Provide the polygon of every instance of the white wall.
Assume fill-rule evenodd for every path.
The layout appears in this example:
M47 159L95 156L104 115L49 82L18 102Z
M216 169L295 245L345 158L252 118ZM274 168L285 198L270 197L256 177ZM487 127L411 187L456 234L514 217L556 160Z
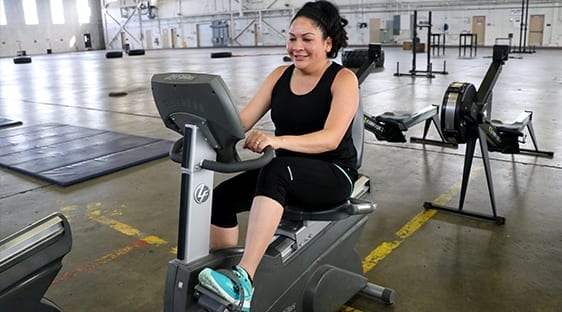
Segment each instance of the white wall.
M284 45L284 35L292 15L305 1L289 0L281 1L235 0L212 0L206 1L184 0L158 0L158 23L142 18L140 22L136 16L130 22L131 27L141 24L144 30L151 29L154 34L162 33L163 29L174 28L178 29L179 40L185 42L188 47L205 47L212 46L208 28L212 20L227 20L231 28L231 36L237 40L230 44L236 46L255 46L254 27L244 28L253 19L258 26L258 45ZM489 1L463 1L459 0L439 1L422 0L412 1L398 1L338 0L337 3L342 13L350 22L348 27L349 43L353 45L363 45L369 42L369 28L358 28L360 22L368 22L370 18L381 18L381 27L385 28L387 20L392 20L394 15L402 15L401 35L394 37L395 44L410 39L409 16L415 9L419 10L420 19L427 15L428 10L433 11L432 32L442 32L445 22L449 25L447 45L457 45L459 33L472 31L472 16L486 16L486 36L485 45L493 45L496 38L507 37L508 33L513 33L515 44L519 39L519 16L512 16L512 10L521 10L521 1L517 0L496 1L491 6ZM528 14L545 14L545 25L543 39L543 46L562 47L562 1L542 1L536 0L531 3ZM197 46L197 32L194 24L200 24L199 32L200 42Z
M95 0L89 0L91 11L91 23L80 25L78 21L78 16L76 8L76 0L63 0L65 24L61 25L52 24L51 17L50 2L46 0L36 0L39 25L26 25L21 1L17 0L3 0L8 24L0 26L0 56L14 56L21 49L26 51L28 55L39 54L45 54L49 47L53 53L84 50L83 33L90 33L92 40L92 48L96 49L100 49L104 47L104 41L100 16L101 16L99 1Z
M47 48L51 48L53 53L85 50L82 39L83 33L91 33L94 49L122 49L121 31L132 48L170 48L171 30L175 28L177 35L177 47L212 47L210 23L214 20L225 20L229 24L231 37L237 39L229 44L233 46L284 45L290 18L305 1L301 0L150 0L157 8L157 17L151 18L146 13L146 9L133 11L140 4L148 4L148 0L88 0L92 11L91 24L80 25L77 19L76 0L63 0L66 24L62 25L52 25L49 0L37 0L40 25L25 25L21 0L2 0L5 4L8 25L0 26L0 56L14 56L19 49L18 41L28 54L44 54ZM486 45L493 45L496 37L506 37L508 33L514 33L514 44L519 40L519 18L512 15L512 10L521 9L521 0L492 1L476 0L472 1L458 0L415 0L409 1L387 0L337 0L336 2L344 16L349 20L348 32L350 45L366 45L369 39L369 28L358 28L358 23L367 22L372 18L379 18L383 29L396 14L402 16L401 34L392 38L398 44L410 38L409 15L417 8L421 19L430 9L433 13L433 32L441 32L445 23L449 25L447 44L457 46L459 33L472 30L472 16L486 16ZM544 14L546 24L543 37L543 46L562 47L562 1L532 0L529 14ZM151 32L151 43L147 43L147 31ZM254 29L253 22L257 25L257 43ZM119 7L124 5L130 8L124 11Z

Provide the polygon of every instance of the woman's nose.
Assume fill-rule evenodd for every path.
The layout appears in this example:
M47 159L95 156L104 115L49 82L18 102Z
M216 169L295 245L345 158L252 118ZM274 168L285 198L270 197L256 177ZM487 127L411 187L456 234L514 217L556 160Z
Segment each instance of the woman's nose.
M293 50L302 50L303 48L303 46L302 41L297 39L296 41L295 39L293 46Z

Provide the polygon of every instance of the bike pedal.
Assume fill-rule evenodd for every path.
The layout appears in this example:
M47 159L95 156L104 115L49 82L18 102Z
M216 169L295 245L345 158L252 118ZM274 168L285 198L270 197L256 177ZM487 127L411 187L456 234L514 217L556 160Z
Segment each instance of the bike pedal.
M231 303L219 296L211 290L199 284L195 286L195 295L198 299L197 301L200 306L204 307L207 311L212 312L241 312L237 305Z

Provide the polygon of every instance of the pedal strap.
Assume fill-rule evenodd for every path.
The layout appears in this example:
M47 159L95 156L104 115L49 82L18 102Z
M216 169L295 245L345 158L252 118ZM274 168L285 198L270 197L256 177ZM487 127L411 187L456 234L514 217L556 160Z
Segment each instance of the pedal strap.
M230 279L231 279L235 286L238 290L239 296L239 302L237 306L228 307L234 312L242 311L245 296L243 287L238 277L230 270L222 269L218 269L217 272L218 272L225 275L226 276Z

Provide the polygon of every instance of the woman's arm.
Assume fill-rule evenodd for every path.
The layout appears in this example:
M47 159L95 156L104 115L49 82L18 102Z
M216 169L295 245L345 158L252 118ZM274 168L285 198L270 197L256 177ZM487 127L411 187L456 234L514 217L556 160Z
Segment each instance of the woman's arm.
M270 145L275 149L284 149L296 152L307 153L320 153L336 149L345 134L355 115L359 102L359 93L358 82L355 74L348 69L344 68L338 72L331 88L332 96L331 108L323 129L307 134L295 136L282 136L276 137L257 131L252 132L246 140L245 147L257 152L261 152L266 146Z
M262 118L270 108L271 104L271 96L274 85L275 85L287 66L279 66L268 75L260 87L258 91L246 106L240 111L240 116L244 131L248 131L256 124L258 120Z

